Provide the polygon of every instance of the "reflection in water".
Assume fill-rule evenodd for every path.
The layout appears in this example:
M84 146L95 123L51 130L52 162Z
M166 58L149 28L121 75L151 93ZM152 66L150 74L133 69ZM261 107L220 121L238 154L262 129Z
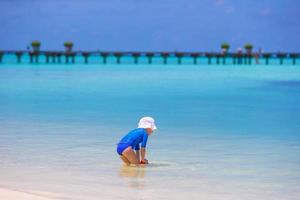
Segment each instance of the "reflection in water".
M135 167L137 166L128 166L124 165L120 168L119 175L121 177L125 179L127 185L132 188L143 188L146 186L145 183L145 179L144 179L146 171L146 167L141 166Z
M124 165L120 168L120 173L118 174L122 177L127 177L140 178L144 178L146 169L145 168L144 166L128 166Z

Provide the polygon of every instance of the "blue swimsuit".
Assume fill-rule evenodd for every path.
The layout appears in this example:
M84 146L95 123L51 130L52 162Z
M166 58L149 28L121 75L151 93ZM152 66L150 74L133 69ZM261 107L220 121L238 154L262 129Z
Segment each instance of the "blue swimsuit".
M122 138L118 144L117 149L118 154L121 155L124 150L130 146L135 150L139 150L140 148L140 144L141 142L141 147L145 148L147 143L148 135L145 129L143 128L138 128L131 131L125 136Z

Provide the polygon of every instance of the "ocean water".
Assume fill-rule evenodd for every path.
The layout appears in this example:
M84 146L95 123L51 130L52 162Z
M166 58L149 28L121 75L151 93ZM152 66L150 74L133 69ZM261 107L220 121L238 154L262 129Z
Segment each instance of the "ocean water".
M167 65L127 64L120 65L112 64L105 65L97 64L22 64L2 63L0 67L0 187L61 199L84 200L115 199L159 199L252 200L298 200L300 195L300 65L251 65L253 66L171 64ZM139 118L148 115L156 118L158 129L148 140L147 155L151 165L144 167L124 167L116 154L116 144L121 137L136 126Z

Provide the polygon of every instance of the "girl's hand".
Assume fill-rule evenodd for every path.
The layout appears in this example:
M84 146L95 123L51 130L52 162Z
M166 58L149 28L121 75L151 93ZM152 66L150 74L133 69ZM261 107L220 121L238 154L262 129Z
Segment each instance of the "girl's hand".
M149 164L148 160L146 159L144 159L140 161L140 164Z

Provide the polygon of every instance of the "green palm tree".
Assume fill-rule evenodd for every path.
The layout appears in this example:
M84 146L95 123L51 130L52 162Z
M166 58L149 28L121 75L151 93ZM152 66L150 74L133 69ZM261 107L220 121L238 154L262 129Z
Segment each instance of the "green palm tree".
M39 41L33 41L32 40L31 45L33 49L33 52L39 52L40 50L41 42Z
M217 56L217 62L219 65L219 56L222 56L223 58L223 62L224 66L226 63L226 59L228 51L230 47L230 45L229 44L225 42L225 44L224 42L221 46L221 55Z
M74 46L73 42L69 41L65 42L64 43L65 49L67 53L71 53L72 51L73 46Z
M231 46L227 43L223 43L221 46L222 51L225 53L227 53L230 47Z
M246 43L244 47L247 53L248 54L252 54L253 46L252 44L248 43L247 44Z
M244 47L246 51L247 54L245 58L245 64L251 64L252 62L252 58L253 54L252 56L253 45L249 43L248 43L244 45Z

